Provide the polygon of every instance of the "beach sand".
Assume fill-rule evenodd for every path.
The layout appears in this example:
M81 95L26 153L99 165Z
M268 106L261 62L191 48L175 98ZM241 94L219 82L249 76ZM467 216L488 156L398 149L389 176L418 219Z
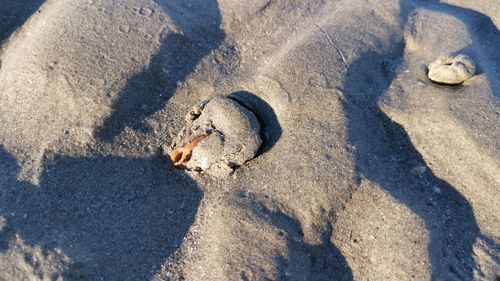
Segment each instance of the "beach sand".
M500 6L497 0L472 1L462 0L334 0L266 0L246 1L224 0L1 0L0 13L0 280L500 280ZM199 102L223 95L252 111L260 124L262 144L256 156L227 176L175 169L163 147L170 145L186 123L185 116ZM441 56L467 54L476 64L475 75L458 86L433 84L427 77L427 66Z

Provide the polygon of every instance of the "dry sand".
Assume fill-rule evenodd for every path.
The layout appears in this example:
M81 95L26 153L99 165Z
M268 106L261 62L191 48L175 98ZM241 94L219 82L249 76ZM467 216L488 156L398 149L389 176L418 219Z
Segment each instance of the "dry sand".
M221 0L0 0L0 280L500 280L500 5L498 1L340 0L262 0L251 1ZM176 170L160 147L171 144L185 123L184 117L196 103L220 95L227 95L252 110L261 124L263 144L257 156L226 178ZM476 64L476 75L459 86L434 85L427 77L427 65L442 55L468 54Z

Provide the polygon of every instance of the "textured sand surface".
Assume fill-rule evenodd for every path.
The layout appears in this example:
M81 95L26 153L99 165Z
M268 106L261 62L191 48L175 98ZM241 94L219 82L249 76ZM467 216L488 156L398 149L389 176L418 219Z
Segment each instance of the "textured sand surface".
M500 6L497 0L472 1L366 0L265 0L247 1L225 0L0 0L0 280L498 280L500 273ZM195 104L223 94L253 112L260 124L262 144L256 157L235 170L228 178L175 169L161 146L170 145L185 124L184 117ZM458 86L437 85L427 78L428 66L440 56L468 55L476 64L475 75Z

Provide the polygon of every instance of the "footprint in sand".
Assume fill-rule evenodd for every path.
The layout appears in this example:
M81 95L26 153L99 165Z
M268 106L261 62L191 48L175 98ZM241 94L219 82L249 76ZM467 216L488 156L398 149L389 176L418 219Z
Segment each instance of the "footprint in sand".
M255 115L249 110L230 98L222 97L216 97L210 100L202 102L193 108L186 117L187 123L171 146L169 153L175 167L196 171L202 171L217 177L224 177L228 175L237 167L242 165L255 156L262 142L260 135L261 127ZM163 148L166 153L170 148Z
M462 83L466 80L474 76L475 72L475 64L469 56L465 55L459 55L455 57L440 57L435 61L428 65L428 70L429 68L428 76L431 81L442 84L451 85L457 85Z

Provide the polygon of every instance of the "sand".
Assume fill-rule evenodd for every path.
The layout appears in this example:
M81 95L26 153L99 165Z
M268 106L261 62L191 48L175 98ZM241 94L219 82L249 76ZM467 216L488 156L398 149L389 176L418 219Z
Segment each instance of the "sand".
M500 57L500 6L497 1L343 0L242 1L228 0L35 0L29 1L1 0L0 13L0 280L498 280L500 276ZM199 102L225 95L252 112L259 121L262 143L255 158L234 169L230 176L175 169L163 148L173 143L185 124L185 115ZM442 56L468 55L475 64L474 76L466 75L461 85L450 86L435 84L427 78L428 65Z

